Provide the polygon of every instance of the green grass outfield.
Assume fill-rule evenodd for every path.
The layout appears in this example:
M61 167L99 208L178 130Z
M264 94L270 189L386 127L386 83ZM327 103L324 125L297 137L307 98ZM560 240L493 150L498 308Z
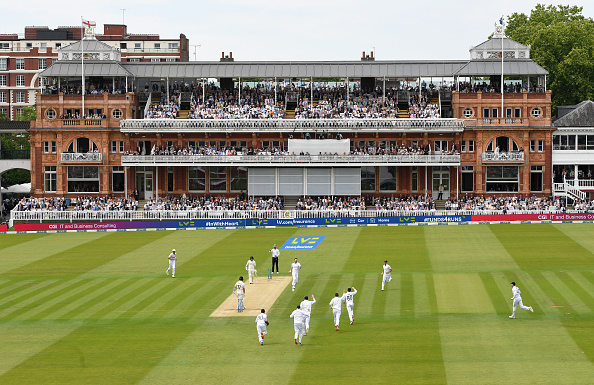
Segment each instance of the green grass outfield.
M0 235L0 384L337 384L594 384L594 226L590 224L303 228L186 231L110 232ZM268 313L270 324L264 347L258 344L254 317L212 318L208 316L228 297L249 256L254 254L262 277L270 264L269 248L275 243L281 245L291 236L327 236L315 251L281 251L280 266L286 276L293 257L298 256L303 267L296 292L287 287ZM311 329L302 346L294 345L291 312L304 296L314 293L319 302L313 306ZM340 331L335 332L329 302L334 293L349 286L354 286L360 291L355 297L355 325L350 326L344 306ZM518 282L525 305L534 306L534 313L518 309L517 318L511 321L511 280ZM175 280L165 275L170 248L177 248L179 258ZM381 292L381 265L386 257L393 268L393 281Z

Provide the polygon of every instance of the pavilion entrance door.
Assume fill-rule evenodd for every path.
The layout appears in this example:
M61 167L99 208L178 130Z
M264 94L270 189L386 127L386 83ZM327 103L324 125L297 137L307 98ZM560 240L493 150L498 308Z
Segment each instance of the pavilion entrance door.
M443 194L442 199L447 200L450 196L450 171L449 167L445 167L433 167L432 190L432 198L437 201L439 194L439 188L442 183L443 185Z
M137 167L136 174L136 187L138 190L139 196L139 200L149 200L153 199L154 194L153 181L153 172L152 167Z

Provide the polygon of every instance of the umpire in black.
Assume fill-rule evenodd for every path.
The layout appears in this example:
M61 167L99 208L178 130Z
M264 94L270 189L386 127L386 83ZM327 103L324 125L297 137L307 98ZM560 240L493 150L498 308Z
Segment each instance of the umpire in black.
M276 264L276 273L279 274L278 262L278 258L280 254L280 250L278 249L276 244L274 244L273 248L268 251L272 254L272 273L274 273L274 270Z

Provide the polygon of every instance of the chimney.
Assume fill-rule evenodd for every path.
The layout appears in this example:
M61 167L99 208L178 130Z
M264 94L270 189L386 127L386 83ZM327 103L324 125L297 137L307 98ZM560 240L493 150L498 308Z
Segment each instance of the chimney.
M363 51L362 54L362 58L365 58L365 51Z
M232 52L230 52L229 57L231 59L233 59Z
M374 59L374 53L375 52L371 51L371 59Z
M221 59L224 59L225 57L225 55L223 51L222 54Z
M232 56L232 52L231 51L227 57L223 51L222 53L222 57L220 58L220 62L233 62L234 60Z

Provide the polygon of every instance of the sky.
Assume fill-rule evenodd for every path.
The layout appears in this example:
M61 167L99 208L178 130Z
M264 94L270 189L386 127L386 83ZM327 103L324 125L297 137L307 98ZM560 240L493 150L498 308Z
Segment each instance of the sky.
M494 30L494 24L502 15L507 16L515 12L529 14L538 1L500 0L496 2L459 0L390 1L370 0L223 0L211 1L103 0L99 2L27 0L26 6L15 0L3 5L3 19L0 25L0 33L24 33L25 26L47 26L52 29L61 26L78 26L82 16L97 23L96 33L103 33L103 24L121 24L123 15L129 33L146 33L159 34L161 38L178 38L181 32L190 40L190 51L190 61L218 61L222 52L232 52L236 61L302 61L359 60L363 51L374 51L377 60L465 60L469 58L469 48L484 42ZM594 0L583 6L583 16L594 18Z

